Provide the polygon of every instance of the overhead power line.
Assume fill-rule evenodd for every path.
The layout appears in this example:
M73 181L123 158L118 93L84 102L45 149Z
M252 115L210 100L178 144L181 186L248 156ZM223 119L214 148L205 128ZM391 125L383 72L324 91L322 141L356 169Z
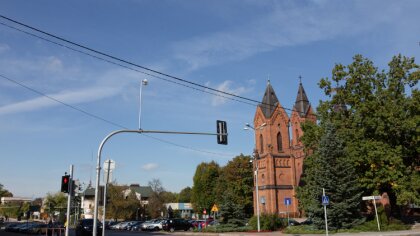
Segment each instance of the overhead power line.
M202 92L221 97L243 103L254 106L258 106L258 104L266 106L276 106L272 104L263 103L259 101L242 96L216 89L190 81L181 78L140 65L100 51L83 45L53 34L12 19L2 15L0 15L1 18L18 25L42 34L55 39L99 55L109 58L107 59L83 51L51 40L21 29L12 26L1 22L0 24L46 41L66 48L92 57L115 65L147 75L159 79L196 90ZM141 71L122 64L122 63L139 68L146 71ZM284 109L292 112L297 110L288 108L281 106ZM166 77L171 79L162 78L162 76ZM308 114L315 116L314 114ZM108 60L111 59L115 61ZM114 62L116 61L121 63Z
M101 121L122 129L130 129L118 123L117 123L101 117L99 116L84 110L78 107L64 102L33 88L23 83L16 80L10 78L4 75L0 74L0 77L6 80L22 87L35 93L67 107L82 113L92 118L97 119ZM194 148L172 142L146 134L142 133L141 135L142 135L148 138L156 140L160 142L168 144L189 150L191 150L197 152L221 156L227 156L231 157L232 155L207 151Z

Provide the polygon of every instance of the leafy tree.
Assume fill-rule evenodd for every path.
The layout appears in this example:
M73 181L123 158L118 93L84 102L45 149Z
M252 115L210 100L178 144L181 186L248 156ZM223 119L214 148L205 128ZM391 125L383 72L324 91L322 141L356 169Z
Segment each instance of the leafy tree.
M240 154L227 163L227 165L222 168L221 173L218 179L215 191L216 191L217 195L217 203L222 204L236 204L240 205L242 210L243 210L242 215L246 217L251 217L253 214L253 174L251 160L250 156L246 156L242 154ZM226 190L229 190L229 198L226 198Z
M176 193L165 191L163 193L162 191L162 196L165 204L166 203L171 203L176 202L177 198L177 195L179 194Z
M50 193L47 193L45 200L46 211L47 211L50 217L54 217L54 212L58 211L60 213L59 216L59 221L64 222L64 215L66 211L67 207L67 195L61 192L58 192L54 194Z
M349 228L361 223L361 218L359 212L362 193L356 178L356 173L352 164L347 158L344 148L344 143L337 135L333 126L329 122L325 126L325 133L321 138L318 149L310 158L305 170L306 174L302 178L304 185L298 189L298 198L302 201L304 209L317 227L324 228L324 212L321 204L322 188L325 188L326 194L330 199L330 204L327 211L329 218L328 224L331 229Z
M119 219L133 219L137 218L137 211L142 209L140 202L136 195L134 191L130 191L126 192L130 188L127 186L119 186L111 184L108 186L107 195L108 200L107 205L107 213L106 211L107 218L111 218L116 220Z
M192 191L191 187L187 187L183 189L182 189L178 195L177 202L183 203L187 203L191 202L191 199Z
M357 179L364 189L367 195L387 192L393 205L397 204L404 205L411 203L420 204L420 174L418 170L420 163L419 125L420 121L420 93L417 86L420 76L419 66L415 63L414 58L409 58L399 55L394 57L388 65L390 69L379 71L370 60L364 58L360 55L355 55L353 63L347 66L338 64L334 67L331 80L325 78L320 81L320 86L331 99L327 101L322 101L317 109L321 130L309 125L304 125L306 139L302 138L306 145L316 148L316 139L322 132L322 125L330 121L337 129L337 134L345 143L347 157L357 169Z
M197 166L195 174L193 178L193 183L191 201L196 212L200 212L204 209L210 209L216 200L215 191L215 187L217 183L219 175L221 170L219 166L216 162L212 161L213 162L207 163L203 162Z
M158 179L151 179L153 180L149 181L148 185L152 188L153 192L149 199L149 203L147 207L147 211L149 215L153 218L161 217L162 212L165 216L167 210L165 206L164 207L165 199L165 190L162 185L161 181Z
M6 189L4 187L1 183L0 185L0 198L3 197L13 197L13 194Z

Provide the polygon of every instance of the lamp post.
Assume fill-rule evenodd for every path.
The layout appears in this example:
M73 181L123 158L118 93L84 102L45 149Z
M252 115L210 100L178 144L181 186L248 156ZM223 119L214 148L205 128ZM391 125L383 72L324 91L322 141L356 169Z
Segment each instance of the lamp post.
M142 92L143 86L144 86L148 85L148 81L147 79L143 79L140 85L139 104L139 116L138 120L139 126L139 131L141 128L141 120L142 104Z
M258 152L257 154L256 144L254 140L254 147L253 158L250 162L255 161L255 171L254 173L256 185L256 189L257 207L256 205L257 211L257 231L260 232L260 214L259 203L259 199L258 172L259 167L258 166L258 159L257 161ZM248 123L246 123L244 129L244 130L248 130L252 129L254 131L254 135L257 130L262 130L266 125L266 123L264 123L259 126L255 128Z

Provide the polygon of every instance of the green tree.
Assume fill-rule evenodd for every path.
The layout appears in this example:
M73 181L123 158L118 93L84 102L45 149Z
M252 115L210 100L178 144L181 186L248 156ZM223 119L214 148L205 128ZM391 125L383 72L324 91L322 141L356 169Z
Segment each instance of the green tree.
M236 204L240 205L242 210L243 210L242 215L248 218L253 215L253 173L251 160L250 156L246 156L241 154L228 162L226 166L222 167L217 183L215 190L218 204ZM229 198L225 198L226 190L229 190L230 193ZM232 202L230 203L224 202L227 200Z
M164 206L165 200L165 190L162 185L161 181L158 179L152 179L148 184L152 189L153 190L152 194L149 199L149 203L147 207L147 211L150 217L154 218L161 217L163 212L163 215L166 215L166 211L167 211L166 207Z
M45 198L45 202L46 210L49 215L49 217L54 217L54 212L59 212L58 220L62 222L64 222L64 218L67 207L67 195L61 192L58 192L53 194L51 193L47 193L47 195Z
M220 213L222 218L222 222L226 224L233 224L239 226L243 226L245 223L245 213L244 208L245 206L241 204L237 201L237 195L233 193L234 192L230 189L226 189L224 194L222 203L220 205Z
M212 161L213 162L207 163L203 162L197 166L195 174L193 178L193 183L191 201L196 212L200 212L204 209L209 210L216 201L215 191L214 191L221 171L220 167L216 162Z
M420 174L418 170L420 163L419 146L420 118L420 93L417 85L420 78L419 66L415 63L414 58L409 58L399 55L394 57L388 65L389 69L380 71L374 66L372 62L360 55L356 55L348 66L337 64L333 70L331 79L325 78L320 81L319 85L330 99L326 101L321 101L317 110L318 124L311 124L307 123L303 125L304 135L302 139L306 147L314 152L314 158L306 158L305 163L306 168L304 172L306 182L311 182L311 169L318 165L315 161L321 138L325 133L326 124L330 123L336 128L336 134L344 143L346 157L357 170L356 177L366 195L379 194L387 191L392 205L406 205L410 203L420 204ZM312 204L306 199L302 199L302 205ZM307 190L301 190L310 192L306 186Z
M310 161L306 164L305 174L302 178L303 185L298 190L298 198L302 201L304 209L317 227L324 228L324 212L321 204L322 188L325 188L326 194L330 199L330 204L327 211L329 218L328 224L330 229L350 228L361 223L359 211L362 192L357 181L355 169L352 164L347 158L344 148L344 143L337 135L333 126L329 122L325 126L325 133L321 138L318 149L309 159Z
M333 70L332 82L327 78L321 80L320 86L332 99L321 103L318 109L321 123L328 121L334 123L346 144L348 157L354 164L358 170L358 179L368 194L387 192L393 204L405 205L411 203L420 204L420 174L416 169L420 164L419 146L420 118L420 94L417 85L420 78L419 66L415 63L414 58L395 56L388 65L388 71L378 71L371 61L356 54L352 63L346 67L338 63ZM339 107L344 108L335 113Z
M191 201L192 190L191 187L187 187L183 189L182 189L178 195L177 202L184 203L190 203Z
M0 198L3 197L13 197L13 194L6 189L4 187L1 183L0 185Z
M107 218L110 218L115 220L120 219L125 219L127 220L132 219L136 219L139 211L140 213L142 209L140 201L137 197L135 192L130 190L129 186L121 186L110 184L107 191L107 210L106 214Z

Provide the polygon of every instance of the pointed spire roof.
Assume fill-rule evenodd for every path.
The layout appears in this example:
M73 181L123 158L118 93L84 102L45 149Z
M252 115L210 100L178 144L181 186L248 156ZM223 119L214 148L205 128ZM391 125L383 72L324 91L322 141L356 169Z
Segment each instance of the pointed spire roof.
M279 102L277 97L275 93L273 88L270 83L270 81L269 79L267 85L262 102L259 106L260 106L263 113L266 118L270 118L272 115L276 107Z
M310 105L310 103L308 99L302 84L300 81L297 97L295 103L294 109L297 111L301 118L306 116L308 111L309 111Z

